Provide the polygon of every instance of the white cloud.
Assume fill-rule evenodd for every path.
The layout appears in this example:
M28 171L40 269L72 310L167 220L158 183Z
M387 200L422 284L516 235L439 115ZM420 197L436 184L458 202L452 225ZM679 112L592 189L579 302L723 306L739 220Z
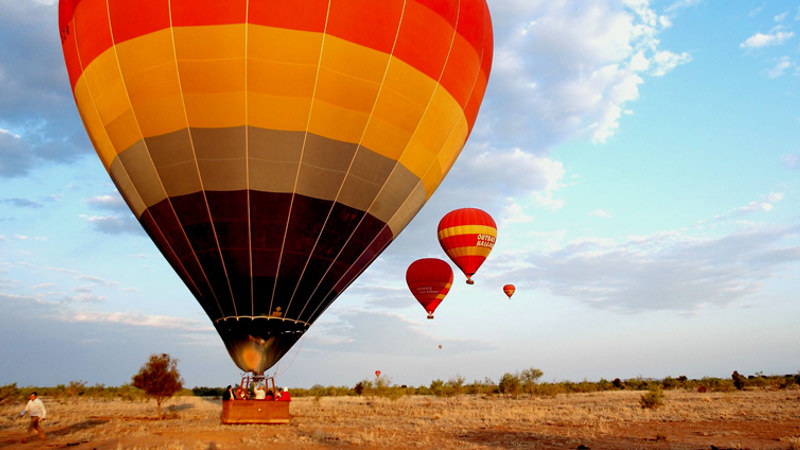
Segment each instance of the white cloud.
M665 12L672 13L681 9L689 8L698 5L703 0L680 0L676 1L665 9Z
M14 234L14 238L18 240L25 241L31 240L34 241L47 241L47 237L43 236L31 236L19 234Z
M655 67L650 73L654 76L663 76L678 66L690 62L692 58L689 53L685 52L678 54L666 50L656 52L653 58L653 60Z
M638 98L643 73L660 76L691 59L687 53L676 53L659 48L658 34L671 24L668 18L655 12L646 1L625 1L609 0L588 2L540 1L492 1L492 12L495 25L495 57L483 119L488 125L474 132L476 140L486 133L497 146L501 139L509 141L499 144L508 148L519 147L538 154L545 154L553 144L572 139L589 139L603 143L617 132L622 112L631 109L625 105Z
M69 312L64 311L60 314L59 319L65 322L75 322L98 323L116 324L158 328L179 329L194 331L205 331L213 329L205 324L192 319L155 315L148 315L140 313L87 311Z
M758 32L740 44L740 48L750 49L783 44L794 36L794 32L779 31L776 31L766 34Z
M784 156L783 161L785 165L791 168L796 168L800 167L800 152L797 153L792 155L788 155Z
M79 216L94 226L97 231L108 234L120 234L124 233L137 234L143 234L144 232L139 224L131 214L122 214L120 215L105 215L101 216L97 215L93 216L81 215Z
M762 196L758 201L752 201L745 205L734 209L724 214L721 214L714 217L715 220L721 220L730 217L740 216L752 213L765 212L763 213L769 212L774 208L775 204L783 200L786 194L782 193L773 192Z
M533 217L528 214L523 206L518 203L513 197L509 197L505 208L502 215L503 219L502 224L504 225L508 224L529 223L533 221Z
M559 189L565 170L562 163L550 158L524 152L519 147L507 152L495 151L483 153L468 162L469 167L475 177L479 178L493 174L508 188L502 191L507 194L519 194L523 195L545 193L545 195Z
M588 213L589 216L597 217L607 219L612 217L612 215L606 211L602 209L597 209Z
M770 78L777 78L781 76L794 65L788 57L785 56L780 58L772 68L767 71L767 76Z
M93 197L86 200L86 203L92 206L109 209L119 209L128 208L121 196L117 192L113 195L107 194Z
M684 233L662 233L634 238L619 243L606 240L584 240L572 242L562 248L544 253L532 253L523 258L535 268L512 273L511 277L540 288L545 288L555 295L570 298L595 307L626 312L653 310L691 311L703 305L723 305L750 298L759 292L765 280L778 277L787 264L800 262L800 247L792 246L788 240L795 239L800 231L800 225L777 227L756 227L718 238L700 239Z

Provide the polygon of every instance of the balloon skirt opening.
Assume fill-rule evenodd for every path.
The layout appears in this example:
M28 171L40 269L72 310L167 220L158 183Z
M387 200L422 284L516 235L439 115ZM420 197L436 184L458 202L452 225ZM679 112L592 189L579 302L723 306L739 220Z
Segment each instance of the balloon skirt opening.
M307 324L290 320L283 320L278 318L256 317L238 317L216 322L215 325L234 363L242 370L246 372L262 373L274 365L294 344L308 328Z

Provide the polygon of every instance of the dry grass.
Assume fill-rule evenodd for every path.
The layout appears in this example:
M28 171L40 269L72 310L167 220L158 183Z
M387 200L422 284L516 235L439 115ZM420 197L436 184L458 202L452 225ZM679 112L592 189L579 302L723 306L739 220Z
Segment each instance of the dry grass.
M220 400L189 397L174 398L165 407L167 419L158 422L154 402L105 401L81 398L60 401L44 399L48 409L48 420L43 424L48 436L47 446L86 449L196 449L275 448L290 449L340 447L345 448L426 448L449 449L530 448L617 448L621 449L652 448L688 449L733 448L800 449L800 393L786 390L703 394L681 391L666 391L664 405L656 410L642 409L639 402L641 392L624 391L519 399L467 396L458 398L406 397L395 400L365 397L295 398L291 405L292 422L288 425L220 425ZM16 419L20 404L0 406L0 448L37 448L41 443L20 444L19 439L24 435L27 419Z

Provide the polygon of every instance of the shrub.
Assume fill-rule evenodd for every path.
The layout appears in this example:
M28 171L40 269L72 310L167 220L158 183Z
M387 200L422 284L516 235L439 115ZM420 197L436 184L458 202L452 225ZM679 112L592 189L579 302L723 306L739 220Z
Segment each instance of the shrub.
M204 397L221 397L225 390L225 388L219 387L209 387L202 386L198 387L194 387L191 391L193 396Z
M656 409L663 405L664 395L662 390L660 384L656 383L652 383L647 392L643 394L640 398L640 404L642 408L651 409Z
M465 379L461 376L457 376L452 378L445 383L443 387L443 394L448 397L455 396L459 396L463 394L464 390L464 383Z
M516 398L522 390L522 386L520 378L517 374L505 373L501 378L498 384L499 392L507 396L512 396L512 395Z
M733 382L734 385L737 390L743 390L747 383L747 379L736 371L735 370L732 374L732 378Z
M444 396L444 381L440 379L434 379L430 384L429 389L429 394L437 396Z
M20 394L20 390L16 386L16 382L8 385L2 386L0 388L0 405L14 400Z
M354 388L355 393L360 396L363 395L371 395L374 390L373 383L367 379L360 381ZM321 388L319 392L324 392Z

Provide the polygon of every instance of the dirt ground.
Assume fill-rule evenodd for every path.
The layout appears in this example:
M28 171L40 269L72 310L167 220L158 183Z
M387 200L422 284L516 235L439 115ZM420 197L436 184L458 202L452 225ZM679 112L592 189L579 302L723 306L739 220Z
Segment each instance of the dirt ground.
M78 398L62 400L43 398L47 408L47 419L44 423L47 440L41 441L33 434L27 443L21 443L29 418L17 418L23 403L0 406L0 447L11 449L51 448L102 449L313 449L332 448L547 449L800 449L800 391L755 391L724 393L701 393L667 390L664 406L656 410L642 409L638 403L642 392L626 391L512 399L490 396L464 396L453 398L414 396L395 400L368 397L294 398L291 404L291 423L287 425L224 425L220 423L221 401L214 398L178 397L165 404L165 420L155 420L156 403Z

